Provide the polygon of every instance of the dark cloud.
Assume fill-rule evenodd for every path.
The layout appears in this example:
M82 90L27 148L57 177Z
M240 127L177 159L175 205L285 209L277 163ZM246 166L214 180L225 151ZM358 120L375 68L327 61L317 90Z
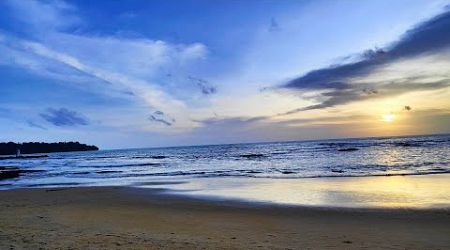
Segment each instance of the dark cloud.
M168 116L164 114L164 112L158 110L152 113L148 118L150 121L159 123L163 124L167 126L172 126L175 121L175 119Z
M136 96L134 92L127 90L126 91L122 91L123 94L130 96Z
M172 123L161 118L158 118L153 115L150 115L149 118L150 121L158 122L164 124L168 126L171 126L172 124Z
M82 115L74 111L69 110L64 108L57 109L49 108L45 112L40 114L40 116L48 122L56 126L68 126L87 125L89 124L88 120Z
M368 74L377 66L390 62L397 59L416 56L420 54L433 53L437 52L442 49L449 47L450 43L450 11L448 11L430 20L419 25L406 33L400 40L391 47L385 50L379 49L366 51L363 55L363 60L356 62L312 71L303 76L290 81L284 87L289 88L306 89L310 88L315 89L326 89L330 88L337 89L343 89L351 87L347 82L349 78Z
M369 89L364 88L362 91L366 94L370 95L374 95L378 94L378 90L371 88L367 88Z
M207 126L212 125L216 125L225 124L229 125L230 124L248 124L259 121L263 121L270 117L263 116L259 116L259 117L248 118L242 117L238 117L220 118L214 117L216 118L212 118L201 120L194 120L194 122L197 122Z
M410 81L406 84L395 84L391 82L359 84L351 84L351 79L366 76L379 67L397 60L410 58L421 55L436 54L445 49L450 48L450 11L446 8L446 12L435 17L428 21L422 23L405 33L401 39L396 43L385 49L380 49L370 50L363 53L359 61L325 68L312 71L302 76L288 82L281 87L301 92L306 91L321 90L323 93L317 96L319 104L293 110L285 114L288 114L313 109L320 109L355 101L362 99L374 98L381 95L386 96L386 95L399 94L420 89L429 89L449 86L450 76L446 76L446 80L434 82L426 82L425 75L423 79L400 79L403 81Z
M423 83L424 79L422 78L408 78L397 81L393 81L380 86L374 91L368 91L361 90L357 87L350 89L332 91L323 93L315 99L319 99L320 103L296 109L280 114L278 115L287 115L309 110L320 109L331 107L356 101L359 101L376 98L382 98L395 96L409 92L413 90L417 91L434 90L447 87L449 86L449 80L445 80ZM321 97L325 99L324 101L320 101Z
M45 127L30 120L27 121L28 126L35 128L38 128L43 130L47 130L47 128L45 128Z
M197 86L201 89L202 94L206 95L215 94L217 91L216 87L212 86L209 82L203 79L190 76L187 78L190 80Z
M271 19L268 30L270 32L274 32L279 31L281 30L279 25L276 19L275 18L271 18Z

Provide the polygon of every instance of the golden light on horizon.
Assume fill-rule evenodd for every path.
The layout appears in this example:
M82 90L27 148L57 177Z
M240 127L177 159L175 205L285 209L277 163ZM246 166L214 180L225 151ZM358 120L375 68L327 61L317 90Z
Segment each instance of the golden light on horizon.
M382 120L386 122L390 122L389 123L394 121L395 119L395 115L391 114L386 114L382 115Z

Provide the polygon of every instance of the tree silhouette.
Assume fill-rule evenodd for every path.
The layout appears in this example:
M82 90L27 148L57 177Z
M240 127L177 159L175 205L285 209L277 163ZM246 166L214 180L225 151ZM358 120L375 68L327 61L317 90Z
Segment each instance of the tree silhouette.
M18 148L22 154L43 153L59 152L82 151L91 151L100 149L97 146L91 145L82 144L78 142L63 142L53 143L33 142L19 143L10 142L6 143L0 143L0 155L12 155L16 154Z

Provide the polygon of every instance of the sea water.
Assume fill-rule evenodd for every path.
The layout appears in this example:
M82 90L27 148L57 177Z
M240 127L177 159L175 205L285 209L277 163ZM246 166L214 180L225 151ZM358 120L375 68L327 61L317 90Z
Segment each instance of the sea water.
M104 186L137 186L146 187L169 183L185 183L173 189L190 190L195 193L211 195L213 190L218 195L222 192L246 199L252 195L243 196L244 192L251 193L259 187L267 187L259 191L263 196L275 188L274 183L289 185L288 192L300 194L304 184L312 185L311 180L324 184L335 183L343 187L345 180L357 177L386 176L405 176L430 175L450 173L450 135L423 136L322 140L308 141L238 144L179 147L107 150L85 152L51 153L48 158L1 160L0 166L14 166L30 171L17 178L0 181L0 189L8 189L30 187ZM261 200L277 200L277 190L274 197Z
M63 153L50 153L48 158L1 160L0 166L16 166L22 169L39 171L27 173L18 178L0 181L1 188L28 187L47 185L100 185L104 183L118 183L126 185L139 181L147 181L157 177L184 177L205 178L228 177L257 178L310 178L407 175L423 175L441 173L450 173L450 135L426 136L328 140L219 145L111 150Z

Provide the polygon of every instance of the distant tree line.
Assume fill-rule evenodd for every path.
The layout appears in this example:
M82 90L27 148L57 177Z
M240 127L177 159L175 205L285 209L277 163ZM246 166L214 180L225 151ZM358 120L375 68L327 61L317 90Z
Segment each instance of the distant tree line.
M49 143L37 142L17 143L10 142L6 143L0 143L0 155L12 155L16 154L18 148L22 154L43 153L60 152L81 151L85 151L98 150L99 148L95 146L91 145L82 144L78 142L67 142Z

